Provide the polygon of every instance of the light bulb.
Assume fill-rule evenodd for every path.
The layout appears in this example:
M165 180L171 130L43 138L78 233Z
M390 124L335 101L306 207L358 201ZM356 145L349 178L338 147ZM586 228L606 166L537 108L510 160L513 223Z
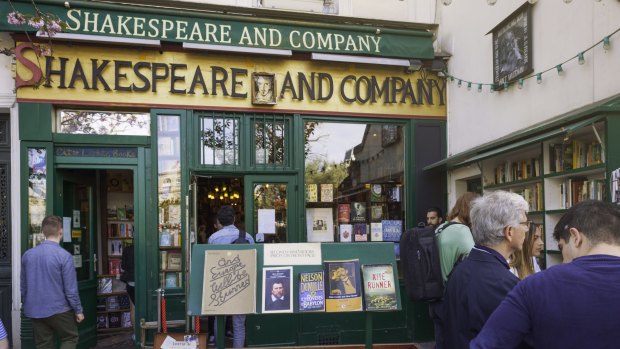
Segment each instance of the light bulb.
M471 90L472 84L471 82L468 82L467 89L469 92Z
M558 64L556 67L556 68L558 75L562 76L564 71L561 64Z
M477 89L479 93L482 92L482 84L478 84L478 89Z
M582 52L577 55L578 60L578 64L580 65L584 65L585 63L584 53Z
M522 89L524 84L524 79L519 79L518 82L518 89Z
M610 40L609 36L607 36L603 38L603 47L605 51L608 51L610 48Z
M536 80L537 84L541 84L542 82L542 73L538 73L536 76Z
M495 5L495 4L497 0L487 0L488 5Z

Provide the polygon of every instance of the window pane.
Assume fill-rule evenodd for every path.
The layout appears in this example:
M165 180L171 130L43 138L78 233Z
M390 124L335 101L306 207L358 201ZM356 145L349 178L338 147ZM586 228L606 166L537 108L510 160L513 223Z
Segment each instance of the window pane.
M29 230L28 239L28 247L34 247L43 241L44 237L41 231L41 224L46 214L46 170L47 164L46 149L38 148L30 148L28 152L29 185L28 192L28 226Z
M200 118L201 136L201 164L208 165L239 165L239 121L237 117L215 116L203 116Z
M281 118L277 118L274 116L263 116L265 117L255 119L255 138L256 160L256 164L286 165L287 163L285 148L285 121Z
M125 135L150 136L150 114L146 113L112 112L114 111L90 111L68 110L62 110L58 112L57 121L57 133L78 134L111 135Z
M254 195L254 220L255 224L254 229L255 232L264 231L264 243L279 242L287 242L287 185L274 183L261 183L254 185L253 191Z
M403 184L404 180L404 140L402 127L398 125L378 125L366 124L305 122L305 168L306 212L308 241L398 241L404 222Z

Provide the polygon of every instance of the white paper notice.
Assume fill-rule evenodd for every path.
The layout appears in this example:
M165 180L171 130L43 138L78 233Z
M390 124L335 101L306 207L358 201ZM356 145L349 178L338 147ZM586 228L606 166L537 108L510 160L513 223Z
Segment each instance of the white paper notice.
M276 224L275 215L275 209L258 209L258 233L267 234L276 234L275 228Z
M63 217L63 242L72 242L71 231L72 217Z
M320 243L288 243L284 244L264 244L264 266L273 265L322 265L321 251L321 247Z
M73 228L80 228L80 211L78 210L73 210Z
M81 268L82 266L82 255L73 255L74 267L77 268Z
M179 348L188 349L195 349L196 347L196 342L177 341L172 338L173 337L167 336L161 346L161 349L175 349Z

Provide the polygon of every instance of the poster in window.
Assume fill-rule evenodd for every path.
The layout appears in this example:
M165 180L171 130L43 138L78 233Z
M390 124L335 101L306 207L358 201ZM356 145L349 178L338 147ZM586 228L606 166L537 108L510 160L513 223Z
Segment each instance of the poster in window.
M333 202L333 194L334 186L331 182L327 184L322 184L320 185L321 191L321 202Z
M497 88L501 88L503 83L512 81L525 76L533 71L532 60L532 34L531 7L529 3L526 3L491 30L493 39L493 72L494 82Z
M307 208L306 211L307 235L307 242L334 242L334 222L332 210L331 208Z

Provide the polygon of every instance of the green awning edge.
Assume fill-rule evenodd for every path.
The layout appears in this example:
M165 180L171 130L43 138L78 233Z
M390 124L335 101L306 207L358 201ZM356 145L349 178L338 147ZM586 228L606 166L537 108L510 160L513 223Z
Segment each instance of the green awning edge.
M563 133L569 132L582 127L590 123L596 122L605 117L608 112L620 112L620 93L608 98L565 113L553 118L507 135L490 142L481 145L449 157L424 167L423 171L434 170L447 170L464 166L475 162L484 159L553 137ZM567 126L563 126L571 122L575 122Z

